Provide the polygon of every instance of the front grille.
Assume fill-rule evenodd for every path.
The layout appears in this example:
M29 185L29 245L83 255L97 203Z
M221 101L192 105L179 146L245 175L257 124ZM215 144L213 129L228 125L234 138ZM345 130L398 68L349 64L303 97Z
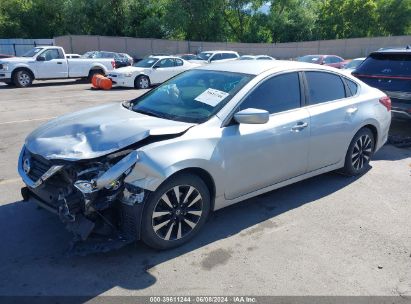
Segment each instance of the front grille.
M30 152L30 162L31 166L28 175L33 181L37 181L41 176L49 170L51 166L52 166L48 160L38 155L32 154Z

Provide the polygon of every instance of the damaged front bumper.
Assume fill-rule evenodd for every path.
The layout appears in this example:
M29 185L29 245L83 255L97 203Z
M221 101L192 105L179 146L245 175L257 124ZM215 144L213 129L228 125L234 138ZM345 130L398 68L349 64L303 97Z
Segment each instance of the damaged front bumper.
M138 240L140 236L141 220L144 204L150 192L125 182L125 178L131 171L138 159L138 151L132 151L110 166L104 172L100 169L93 168L83 170L79 173L73 173L74 169L72 164L53 163L37 155L31 154L27 149L23 148L19 158L18 171L26 185L21 191L24 201L32 201L41 207L57 215L69 231L73 232L74 236L68 253L72 255L84 255L97 252L105 252L123 247ZM100 172L93 178L79 179L79 176L88 177L96 171Z

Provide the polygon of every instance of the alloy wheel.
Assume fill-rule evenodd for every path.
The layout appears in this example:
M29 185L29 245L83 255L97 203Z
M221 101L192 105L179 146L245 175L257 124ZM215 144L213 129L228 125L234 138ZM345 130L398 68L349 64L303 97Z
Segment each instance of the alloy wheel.
M149 81L146 77L142 77L139 82L140 88L145 89L149 87Z
M363 168L369 161L372 154L372 142L371 138L367 135L361 135L363 136L359 137L355 144L353 148L353 151L351 157L352 165L355 170L359 170Z
M152 227L157 236L164 240L169 241L178 240L188 235L198 224L203 213L203 200L201 194L195 187L188 185L179 185L170 189L163 194L156 204L152 216Z
M31 78L27 73L23 72L19 72L18 76L18 80L21 86L25 86L24 87L30 84Z

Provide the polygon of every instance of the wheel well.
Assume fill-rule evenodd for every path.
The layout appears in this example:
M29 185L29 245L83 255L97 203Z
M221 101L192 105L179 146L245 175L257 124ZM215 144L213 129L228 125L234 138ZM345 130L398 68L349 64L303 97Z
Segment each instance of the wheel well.
M139 74L135 77L135 81L140 77L144 76L145 77L149 80L149 81L151 84L150 77L144 74Z
M189 173L195 175L199 177L203 180L210 192L211 207L210 210L214 210L215 192L216 190L214 181L211 175L205 170L200 168L192 167L190 168L186 168L176 172L170 176L181 175L179 174Z
M22 67L18 68L17 67L14 71L13 69L12 76L11 76L13 80L15 75L18 71L24 70L31 74L32 79L35 79L34 73L28 68Z
M377 129L374 125L368 124L369 125L365 125L362 129L367 128L373 133L374 139L374 151L377 146L378 137L378 133Z
M105 73L103 69L99 67L94 67L90 69L89 74L90 75L94 72L96 72L94 71L101 72L104 76L105 74Z

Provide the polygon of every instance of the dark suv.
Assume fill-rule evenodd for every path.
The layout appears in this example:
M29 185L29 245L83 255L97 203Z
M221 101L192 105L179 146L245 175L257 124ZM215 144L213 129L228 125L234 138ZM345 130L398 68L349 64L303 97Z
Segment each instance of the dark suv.
M397 49L386 49L377 51L370 54L366 59L352 74L367 84L383 91L391 98L392 104L392 113L394 117L411 119L411 50L408 46L407 48Z

